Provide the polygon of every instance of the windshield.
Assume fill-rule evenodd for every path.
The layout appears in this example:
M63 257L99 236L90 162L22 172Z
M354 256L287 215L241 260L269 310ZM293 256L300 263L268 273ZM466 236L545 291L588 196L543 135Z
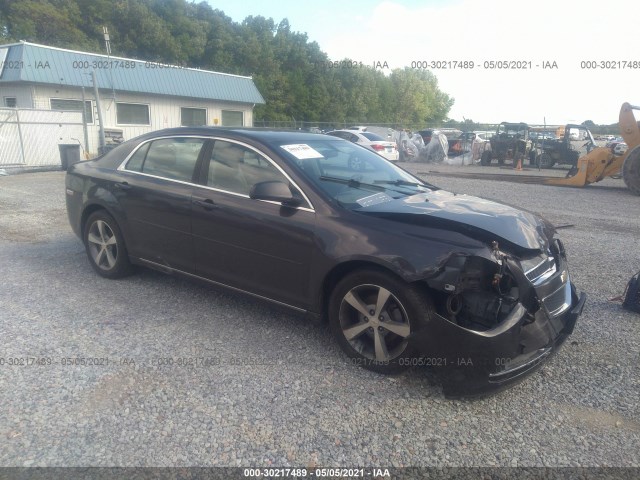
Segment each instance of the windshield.
M278 149L293 167L335 201L346 208L354 209L388 201L436 189L437 188L415 177L389 162L382 157L361 146L339 139L328 137L324 139L308 141L304 144L279 144Z
M361 135L371 141L382 141L385 139L380 136L374 133L368 132L362 132Z

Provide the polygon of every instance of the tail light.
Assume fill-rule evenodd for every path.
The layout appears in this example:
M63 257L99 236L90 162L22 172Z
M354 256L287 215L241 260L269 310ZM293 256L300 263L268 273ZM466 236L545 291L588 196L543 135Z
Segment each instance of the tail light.
M378 144L374 144L373 143L372 148L377 151L381 151L385 149L385 146L383 145Z

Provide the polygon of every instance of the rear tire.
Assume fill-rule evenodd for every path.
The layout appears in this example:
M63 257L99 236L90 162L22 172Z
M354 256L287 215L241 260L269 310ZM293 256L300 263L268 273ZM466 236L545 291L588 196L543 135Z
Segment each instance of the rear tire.
M345 277L337 284L332 293L329 306L329 323L334 337L341 348L351 359L353 363L369 370L384 374L397 374L409 368L419 353L408 341L409 335L425 327L428 319L434 310L431 301L423 291L416 286L405 282L391 273L373 269L354 271Z
M133 270L128 258L128 254L122 233L116 221L110 214L103 210L99 210L90 215L85 224L83 239L90 264L97 273L103 277L112 279L121 278L130 275Z
M491 152L489 151L484 151L482 154L480 164L483 166L489 166L491 163L492 158L491 157Z
M622 175L624 182L631 192L637 195L640 195L640 146L635 146L627 155L624 161L622 169Z

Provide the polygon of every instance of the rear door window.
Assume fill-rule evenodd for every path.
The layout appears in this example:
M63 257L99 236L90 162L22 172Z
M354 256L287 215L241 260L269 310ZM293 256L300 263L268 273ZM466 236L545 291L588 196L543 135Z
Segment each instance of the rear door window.
M142 164L141 170L135 170L140 159L136 157L137 153L133 156L127 165L127 169L138 171L147 174L159 177L187 182L192 182L197 161L203 146L206 140L199 138L183 138L181 137L156 140L151 142ZM128 166L133 162L132 169Z
M150 145L150 143L146 143L139 148L130 159L127 163L126 169L132 171L141 172L143 163Z

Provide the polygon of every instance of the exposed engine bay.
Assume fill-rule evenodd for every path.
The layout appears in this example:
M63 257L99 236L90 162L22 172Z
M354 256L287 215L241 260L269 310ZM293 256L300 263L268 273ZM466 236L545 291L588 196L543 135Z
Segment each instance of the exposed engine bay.
M492 247L495 261L486 258L466 255L454 255L449 258L439 275L427 280L428 285L435 291L434 298L437 313L459 326L476 331L484 331L494 328L506 319L518 303L524 305L528 311L525 324L533 321L536 313L542 306L535 292L535 286L542 283L557 271L555 258L565 254L561 244L556 240L547 254L537 255L521 258L500 251L497 242L493 242Z

